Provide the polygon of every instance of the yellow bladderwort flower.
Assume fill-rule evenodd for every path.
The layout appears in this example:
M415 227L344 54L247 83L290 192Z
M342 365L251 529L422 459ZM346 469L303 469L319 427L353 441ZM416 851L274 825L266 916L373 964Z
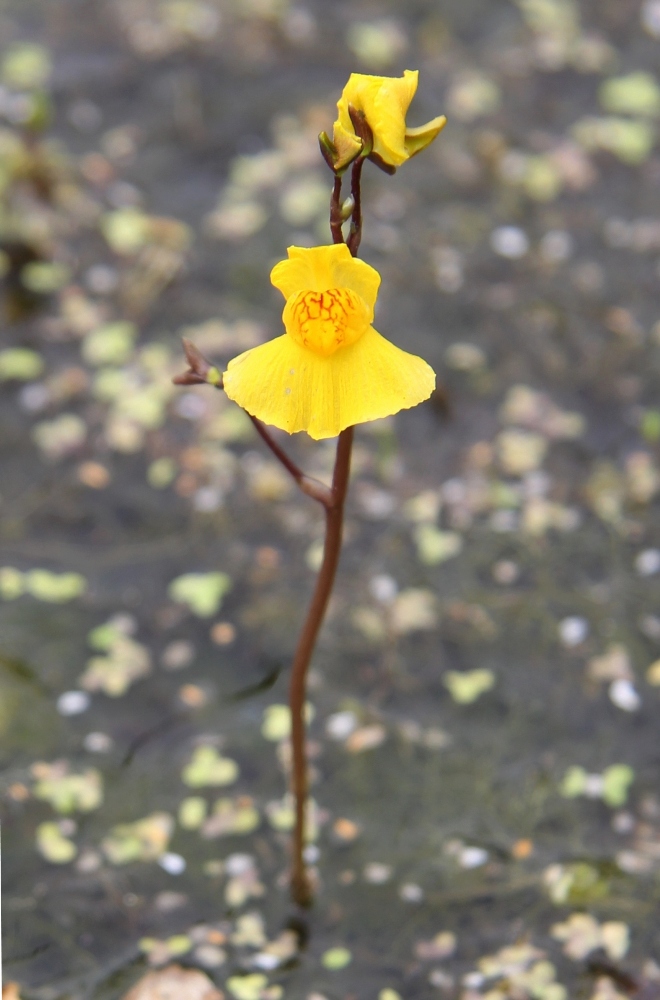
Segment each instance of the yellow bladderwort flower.
M334 123L333 142L338 154L340 168L358 156L362 148L362 143L351 117L349 106L359 115L363 115L373 134L373 149L370 154L370 158L389 168L396 168L430 144L446 124L446 116L440 116L417 128L408 128L405 121L407 112L418 86L418 71L406 70L401 78L371 76L352 73L338 103L338 120Z
M226 395L253 416L290 433L305 431L316 440L335 436L346 427L384 417L414 406L430 396L435 386L435 374L426 362L395 347L371 327L380 279L379 273L365 262L352 257L345 244L309 248L289 247L287 259L277 264L271 273L271 282L287 299L282 316L287 333L232 360L223 376Z

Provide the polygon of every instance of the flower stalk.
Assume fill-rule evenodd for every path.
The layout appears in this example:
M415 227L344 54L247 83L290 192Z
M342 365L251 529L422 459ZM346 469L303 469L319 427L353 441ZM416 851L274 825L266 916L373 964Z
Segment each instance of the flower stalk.
M329 503L325 503L325 537L322 563L304 625L301 632L293 662L289 693L291 715L292 787L295 804L295 824L293 833L291 889L293 900L301 906L309 906L313 898L313 889L304 858L306 819L308 796L308 765L306 751L306 729L304 713L308 670L318 635L323 622L333 587L341 549L344 507L349 480L354 428L349 427L339 434Z
M313 248L288 247L288 259L274 266L270 280L287 301L282 315L286 334L233 358L223 374L188 341L183 342L189 368L173 380L180 385L210 384L222 390L248 413L260 437L303 493L322 505L326 521L322 562L293 659L289 693L291 721L291 786L295 807L291 865L291 895L296 904L309 907L313 899L313 885L305 860L309 778L306 743L305 707L308 670L329 603L340 558L345 502L349 483L354 425L396 413L428 399L435 385L435 374L425 362L390 343L371 326L380 279L378 272L357 257L362 234L361 176L367 158L389 174L430 143L446 123L443 116L417 129L408 129L404 116L417 86L417 72L406 71L402 78L368 77L353 73L340 99L332 139L323 131L319 137L321 154L335 176L329 210L333 245ZM315 439L338 437L331 487L305 474L272 436L265 423L292 433L303 430ZM342 202L342 181L351 166L351 196ZM346 240L343 228L350 218Z

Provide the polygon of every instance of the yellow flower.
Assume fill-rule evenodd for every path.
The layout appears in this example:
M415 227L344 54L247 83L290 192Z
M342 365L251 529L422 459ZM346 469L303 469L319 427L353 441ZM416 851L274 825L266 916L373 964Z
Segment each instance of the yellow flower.
M305 431L315 439L333 437L348 426L384 417L416 405L431 395L435 384L435 374L426 362L395 347L371 327L380 278L378 272L363 261L353 258L345 244L308 248L289 247L287 259L275 265L270 279L286 298L283 317L286 333L231 360L223 377L226 394L250 414L290 433Z
M343 165L359 154L362 144L350 116L349 105L364 116L373 133L373 150L370 157L392 168L396 168L430 144L446 124L446 116L440 116L417 128L408 128L405 120L407 111L418 87L418 71L406 70L402 78L382 77L352 73L338 103L338 119L334 124L333 143L339 154Z

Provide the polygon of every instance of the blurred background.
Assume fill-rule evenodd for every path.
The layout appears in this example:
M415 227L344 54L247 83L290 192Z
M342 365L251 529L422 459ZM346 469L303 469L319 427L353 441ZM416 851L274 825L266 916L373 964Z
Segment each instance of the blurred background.
M660 995L656 906L660 893L659 700L660 155L658 151L660 0L341 0L1 0L0 16L0 255L2 330L0 353L0 738L5 979L19 982L23 1000L119 1000L146 971L176 962L204 972L229 999L608 998ZM421 70L410 125L446 112L450 123L431 148L390 177L366 165L362 256L383 274L376 326L385 336L433 364L440 387L428 404L359 429L339 582L310 676L310 726L318 900L302 925L287 903L287 668L320 554L322 523L315 505L298 494L258 441L246 416L217 391L173 387L171 377L186 368L179 340L185 335L218 364L280 332L281 299L267 277L288 246L327 242L330 177L316 146L350 71L398 76L406 68ZM298 435L286 444L310 473L328 476L334 446Z

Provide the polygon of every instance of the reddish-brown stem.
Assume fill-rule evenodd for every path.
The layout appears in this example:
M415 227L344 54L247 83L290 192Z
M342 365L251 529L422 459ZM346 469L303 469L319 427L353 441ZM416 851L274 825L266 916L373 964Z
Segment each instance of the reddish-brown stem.
M281 447L258 418L249 415L261 438L303 492L320 503L324 508L326 524L323 558L306 618L298 642L293 662L290 686L292 767L291 785L295 803L295 822L292 847L291 894L297 904L307 906L312 902L313 892L304 858L305 835L308 792L308 773L306 747L305 709L307 674L319 632L322 626L333 587L341 549L344 506L349 480L354 427L345 428L339 435L331 488L306 475ZM189 369L173 381L185 385L208 383L222 389L222 376L190 342L183 341ZM350 234L348 244L351 254L356 257L362 228L360 184L363 159L359 158L352 167L352 192L353 202ZM330 208L330 226L334 244L344 243L343 230L342 180L341 175L335 175Z
M292 788L295 804L295 823L293 832L291 890L294 901L303 906L311 905L313 892L304 858L308 788L308 771L306 749L305 707L307 674L317 637L323 622L334 583L341 548L344 504L348 486L353 439L353 427L348 427L339 434L329 504L321 500L325 509L326 527L322 562L309 609L298 642L293 662L290 687L292 767ZM357 161L352 170L352 192L354 203L352 216L351 237L355 228L354 246L349 245L352 255L356 256L361 234L361 210L360 191L361 161ZM341 175L335 175L330 211L330 226L334 244L344 243L342 227Z
M335 175L330 207L330 228L334 244L344 243L344 239L342 229L342 202L341 198L342 182L342 176L337 174Z
M364 158L360 157L353 163L351 175L351 192L353 200L353 207L352 211L350 232L347 241L347 245L353 257L357 256L362 234L361 188L361 174L364 162Z
M344 504L349 480L353 435L353 427L341 431L338 441L331 491L331 503L325 507L326 529L323 559L306 619L298 643L293 663L290 690L292 765L292 789L295 801L295 825L293 837L291 890L294 901L303 906L311 904L313 893L304 859L305 833L305 817L308 794L308 772L305 747L306 737L304 716L307 672L318 634L323 621L333 586L341 548Z
M302 492L321 503L327 508L332 502L331 490L323 483L305 474L278 444L260 420L252 415L248 414L261 438L298 485Z

